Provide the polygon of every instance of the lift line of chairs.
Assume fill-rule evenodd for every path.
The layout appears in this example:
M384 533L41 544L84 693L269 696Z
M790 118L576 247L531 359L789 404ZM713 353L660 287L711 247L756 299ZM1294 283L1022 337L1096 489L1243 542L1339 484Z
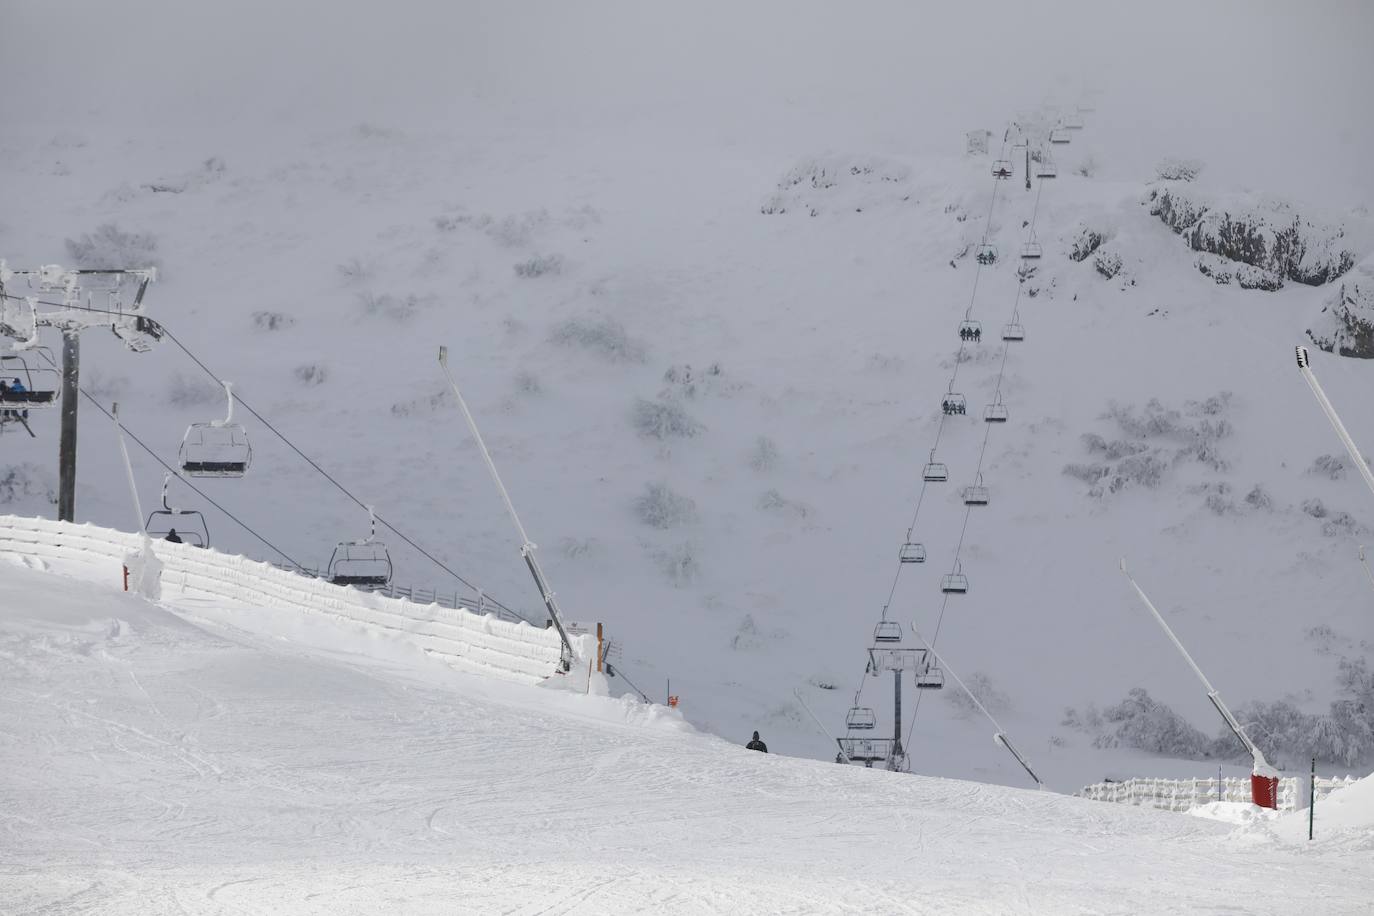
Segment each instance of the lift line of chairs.
M222 382L227 402L225 419L191 424L184 435L178 454L178 463L183 475L199 478L243 478L252 464L253 450L246 428L234 421L235 400L230 382ZM386 544L376 537L376 515L369 505L370 528L368 537L357 540L337 542L323 576L332 584L381 589L389 584L393 575L393 564ZM151 514L145 527L151 535L165 536L175 529L179 538L202 547L209 545L209 535L202 514L193 510L174 509L167 502L167 480L163 481L163 509Z

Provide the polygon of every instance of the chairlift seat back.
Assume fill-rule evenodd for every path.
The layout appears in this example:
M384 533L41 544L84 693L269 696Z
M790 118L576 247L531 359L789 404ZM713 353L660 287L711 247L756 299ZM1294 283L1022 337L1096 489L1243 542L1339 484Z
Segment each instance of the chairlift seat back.
M961 574L951 574L943 576L941 584L941 591L946 594L962 594L967 592L969 588L968 578Z

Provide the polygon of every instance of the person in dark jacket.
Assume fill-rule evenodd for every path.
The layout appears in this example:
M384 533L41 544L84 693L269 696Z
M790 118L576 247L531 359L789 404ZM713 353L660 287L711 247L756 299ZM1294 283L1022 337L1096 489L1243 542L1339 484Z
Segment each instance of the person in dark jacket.
M767 748L765 743L760 740L759 731L753 731L752 740L745 746L748 749L767 753Z
M169 531L164 540L174 543L183 543L182 538L177 533L174 528Z

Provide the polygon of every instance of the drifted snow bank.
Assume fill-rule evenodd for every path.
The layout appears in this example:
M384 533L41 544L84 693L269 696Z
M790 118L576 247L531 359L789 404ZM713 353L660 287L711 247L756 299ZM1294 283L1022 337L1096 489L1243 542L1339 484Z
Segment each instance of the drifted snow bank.
M1211 254L1258 270L1222 269L1215 260L1199 259L1198 268L1221 284L1233 282L1250 288L1277 289L1285 279L1309 285L1322 285L1350 270L1356 259L1346 242L1344 226L1306 218L1285 201L1253 195L1230 197L1208 194L1187 183L1163 182L1150 188L1143 203L1170 228L1181 235L1193 250Z
M1319 800L1315 812L1314 840L1362 849L1374 849L1374 773ZM1280 817L1267 826L1275 837L1286 842L1307 842L1308 826L1308 812L1305 808Z
M1374 259L1366 259L1357 269L1354 275L1343 282L1323 304L1321 311L1307 330L1308 337L1322 350L1340 355L1365 359L1374 358Z
M555 631L432 604L421 605L333 584L276 568L268 564L187 545L157 541L153 548L162 566L161 585L179 585L183 590L285 612L295 611L331 615L401 637L458 670L526 683L537 683L554 674L560 659L561 644ZM111 585L120 582L123 563L140 548L141 536L85 524L60 523L45 519L0 515L0 553L87 564L106 574ZM141 586L146 595L151 582Z

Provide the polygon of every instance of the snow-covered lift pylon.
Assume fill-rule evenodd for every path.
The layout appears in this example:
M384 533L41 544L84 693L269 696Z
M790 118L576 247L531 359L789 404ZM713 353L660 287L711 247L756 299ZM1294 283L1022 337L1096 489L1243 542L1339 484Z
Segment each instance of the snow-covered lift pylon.
M569 672L575 655L564 625L560 609L535 556L536 545L530 540L524 529L472 415L449 368L447 347L440 345L438 361L478 446L489 472L521 541L521 556L525 561L562 643L560 666L562 672Z
M1262 752L1253 742L1212 685L1151 601L1127 569L1126 562L1123 557L1120 562L1121 570L1142 602L1190 666L1207 691L1207 697L1229 728L1252 756L1252 797L1255 804L1263 807L1277 808L1278 771L1268 763Z

